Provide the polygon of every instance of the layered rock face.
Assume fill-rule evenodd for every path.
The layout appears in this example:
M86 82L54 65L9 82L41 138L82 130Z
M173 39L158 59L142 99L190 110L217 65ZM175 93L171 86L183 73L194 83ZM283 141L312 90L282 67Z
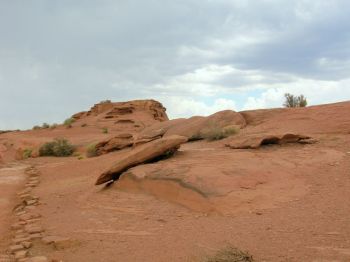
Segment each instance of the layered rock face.
M122 122L128 120L129 116L139 112L147 113L151 117L155 120L160 121L165 121L169 119L166 113L166 109L160 102L153 100L133 100L135 101L122 102L118 102L114 103L109 101L103 101L99 103L94 105L89 111L85 112L81 112L74 115L71 117L77 120L90 116L101 116L105 119L114 119L118 120Z

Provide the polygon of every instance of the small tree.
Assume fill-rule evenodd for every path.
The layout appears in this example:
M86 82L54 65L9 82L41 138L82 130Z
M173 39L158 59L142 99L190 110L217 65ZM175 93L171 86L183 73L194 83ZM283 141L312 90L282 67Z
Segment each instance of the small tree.
M302 107L306 107L307 105L307 100L305 96L304 95L296 96L295 96L289 93L284 94L285 98L284 106L288 108Z

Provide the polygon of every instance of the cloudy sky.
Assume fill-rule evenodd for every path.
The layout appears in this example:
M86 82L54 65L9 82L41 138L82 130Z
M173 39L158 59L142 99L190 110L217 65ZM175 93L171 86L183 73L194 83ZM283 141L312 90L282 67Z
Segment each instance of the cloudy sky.
M304 94L311 104L350 100L350 1L346 0L139 0L33 0L29 1L15 0L0 0L0 129L29 128L35 124L61 122L75 112L86 110L93 104L101 100L110 99L114 101L149 98L157 99L165 105L171 118L195 115L207 115L223 109L243 110L248 109L278 107L283 104L283 93Z

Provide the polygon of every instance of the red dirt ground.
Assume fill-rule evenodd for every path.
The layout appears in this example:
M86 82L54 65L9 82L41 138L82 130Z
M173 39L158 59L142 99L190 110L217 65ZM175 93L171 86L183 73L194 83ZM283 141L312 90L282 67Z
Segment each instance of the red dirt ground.
M34 255L44 255L52 259L68 261L201 261L206 256L228 245L247 251L258 261L325 262L350 261L350 102L298 109L279 109L242 112L249 125L238 136L279 132L294 132L311 136L320 142L309 145L290 144L284 145L271 145L254 150L234 150L223 146L234 137L215 142L198 141L184 144L172 158L151 164L137 166L124 174L121 179L109 187L93 186L96 178L128 149L92 158L79 159L75 157L62 158L42 157L12 162L11 169L0 169L0 249L4 250L9 241L11 216L9 211L16 203L14 196L21 184L23 166L34 165L41 173L41 183L34 191L40 198L41 204L36 208L42 215L42 224L48 235L66 236L72 239L71 245L59 251L36 240L30 252ZM93 141L104 139L107 135L101 133L98 127L84 128L77 126L70 129L60 127L55 130L44 130L8 133L0 135L0 141L13 145L2 159L13 157L15 149L24 145L38 145L54 137L63 136L82 148ZM9 172L15 173L12 183L6 183Z

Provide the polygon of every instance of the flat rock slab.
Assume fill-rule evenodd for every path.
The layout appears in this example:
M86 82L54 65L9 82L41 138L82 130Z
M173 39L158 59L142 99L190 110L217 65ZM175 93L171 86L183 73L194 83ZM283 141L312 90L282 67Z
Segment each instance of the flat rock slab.
M256 149L262 146L272 144L280 144L278 145L290 143L311 144L316 143L317 141L308 136L302 135L294 134L286 133L288 134L272 135L256 135L248 136L236 137L231 140L224 145L233 149Z
M43 243L48 244L57 243L61 242L70 241L70 238L58 236L47 236L43 238L42 239Z
M106 171L100 175L95 184L98 185L108 182L112 180L118 179L121 174L125 171L132 167L139 165L152 160L158 157L163 155L170 150L176 149L183 143L187 142L188 138L181 136L174 135L165 138L161 138L142 145L136 147L124 155L110 168Z
M49 261L47 257L43 256L35 256L37 257L32 257L27 259L26 262L47 262Z

